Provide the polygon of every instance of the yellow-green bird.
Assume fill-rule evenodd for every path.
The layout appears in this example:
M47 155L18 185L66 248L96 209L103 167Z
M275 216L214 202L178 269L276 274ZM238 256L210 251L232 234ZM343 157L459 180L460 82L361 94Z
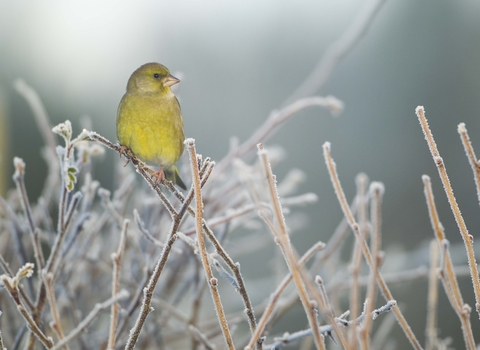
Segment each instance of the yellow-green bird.
M183 121L179 102L171 90L172 85L176 84L181 81L174 77L165 66L158 63L147 63L138 68L129 78L126 91L118 107L116 123L117 131L117 137L121 145L131 150L136 156L147 164L161 166L155 173L159 180L166 178L182 188L186 189L175 164L182 155L184 148L184 138Z

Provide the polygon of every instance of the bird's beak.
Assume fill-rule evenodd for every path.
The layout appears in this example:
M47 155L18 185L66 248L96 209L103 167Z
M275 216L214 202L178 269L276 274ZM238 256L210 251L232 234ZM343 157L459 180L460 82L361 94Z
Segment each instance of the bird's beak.
M180 82L180 80L172 75L170 74L165 78L164 85L168 87L169 87L174 85Z

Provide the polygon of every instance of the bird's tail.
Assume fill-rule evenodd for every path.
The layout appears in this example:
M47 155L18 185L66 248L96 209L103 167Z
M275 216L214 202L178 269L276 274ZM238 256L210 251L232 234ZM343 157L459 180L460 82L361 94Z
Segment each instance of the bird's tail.
M171 181L178 186L183 189L186 190L187 188L185 184L181 178L177 167L175 165L169 169L165 171L165 178Z

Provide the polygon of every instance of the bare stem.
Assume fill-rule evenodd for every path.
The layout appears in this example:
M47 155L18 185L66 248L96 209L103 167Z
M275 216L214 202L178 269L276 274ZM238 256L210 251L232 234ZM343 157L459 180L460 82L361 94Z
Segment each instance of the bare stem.
M440 269L440 277L446 293L453 308L460 320L462 326L462 330L467 349L475 349L475 343L469 318L470 318L469 306L464 303L456 276L448 247L448 242L445 238L442 225L439 218L435 203L430 179L427 175L423 175L422 179L424 183L424 190L431 223L437 240L438 248L443 247L442 261L442 265Z
M38 228L35 225L33 217L32 211L26 190L25 185L24 179L25 173L25 164L23 160L17 157L14 158L15 172L13 178L15 182L22 206L24 212L27 220L30 234L34 251L35 258L37 263L37 267L39 270L42 269L45 263L43 253L41 246Z
M373 311L375 303L377 291L376 278L380 265L381 233L381 206L384 189L383 184L376 182L372 182L369 192L372 199L371 202L371 224L372 228L371 241L371 247L373 258L373 267L370 272L368 288L367 289L366 313L369 314ZM364 323L361 333L362 335L363 349L370 349L370 335L372 324L372 320L368 317Z
M364 6L351 23L339 39L332 44L321 58L317 65L307 78L301 84L288 100L289 101L311 95L320 89L326 82L335 69L342 60L353 48L367 32L374 21L375 17L386 0L372 0L364 3Z
M214 276L209 261L205 243L205 239L203 229L203 204L201 190L201 181L197 161L197 157L195 149L195 143L193 139L187 139L185 142L189 154L192 174L196 205L195 218L197 237L198 245L207 283L209 286L217 315L224 338L228 349L234 349L233 339L232 339L228 325L218 289L218 281Z
M237 290L241 296L244 304L250 329L252 333L256 330L256 321L254 312L240 269L240 265L234 262L225 250L213 233L209 226L211 221L208 222L204 219L202 219L203 230L214 246L216 250L232 271L235 276L237 286ZM201 177L201 186L203 187L206 181L210 175L214 165L213 161L208 167L200 169L199 174ZM246 208L226 216L219 220L224 221L228 221L235 217L251 210L254 208L246 207ZM181 193L177 191L171 184L167 184L167 186L172 193L183 203L185 199ZM258 350L262 350L262 341L259 337L257 340L257 346ZM195 211L189 207L187 212L195 218ZM185 234L190 234L196 232L196 231L187 230ZM207 158L203 164L207 163ZM213 224L218 223L216 220Z
M426 339L426 350L434 350L437 338L437 318L438 296L438 270L439 252L438 243L434 240L432 240L430 246L430 262L429 285L428 293L427 312Z
M92 311L82 320L78 326L74 329L61 341L56 344L51 350L58 350L62 349L65 345L69 343L77 337L84 333L85 329L89 327L90 325L101 312L109 308L113 304L119 301L128 298L129 294L126 290L122 290L115 296L109 299L102 303L97 303Z
M363 254L371 270L374 268L374 262L368 246L362 236L360 230L359 226L356 222L348 204L336 170L336 165L330 153L330 143L326 142L323 146L324 150L324 155L326 163L331 179L333 186L341 207L348 222L357 239L361 245ZM393 310L398 321L402 329L414 348L418 350L423 349L398 307L394 307ZM394 300L393 296L385 282L380 272L377 269L376 278L378 283L384 297L387 301Z
M126 159L130 162L135 166L136 170L145 180L150 187L156 194L161 200L169 212L172 218L178 215L173 206L161 191L159 187L156 182L156 179L152 179L153 170L149 168L128 149L123 149L119 144L114 144L104 137L94 132L87 132L90 139L99 143L113 150L126 157ZM163 184L169 181L165 180Z
M298 100L285 107L278 111L276 110L272 111L269 117L259 129L247 140L237 148L232 149L219 163L217 167L217 173L220 174L230 165L235 158L240 158L250 151L254 149L259 142L264 142L269 137L273 135L278 126L285 122L301 110L314 106L318 106L330 109L334 113L336 114L343 109L343 103L334 97L330 96L324 97L315 96Z
M473 237L469 233L461 213L448 177L445 165L440 155L425 115L425 109L421 106L416 107L416 113L424 134L432 156L438 171L448 200L456 222L465 245L469 264L471 271L471 275L476 302L475 307L480 318L480 279L476 262L473 245Z
M169 233L166 244L154 268L147 284L143 291L144 296L138 316L134 326L130 331L128 339L125 348L129 350L134 349L136 343L148 315L153 310L150 306L153 294L158 281L167 261L174 242L176 241L179 222L174 221Z
M123 256L125 250L126 240L126 236L130 220L125 219L123 223L120 240L117 251L112 254L113 267L112 290L112 298L116 296L119 292L120 272L121 264ZM118 319L118 314L120 310L120 306L118 302L114 302L111 306L110 326L107 350L115 350L115 335Z
M48 273L44 270L42 270L42 277L45 285L46 291L47 299L49 303L51 312L53 319L53 324L51 325L57 334L60 341L64 339L64 334L56 300L53 285L53 273ZM68 346L65 346L63 349L68 350Z
M289 272L277 287L275 291L271 295L269 301L263 312L262 316L258 322L257 327L245 349L246 350L251 350L263 332L267 323L272 315L276 305L281 295L285 290L288 285L292 280L292 274ZM314 254L325 247L325 244L322 242L318 242L312 246L298 261L299 265L303 265L314 256Z
M360 313L360 289L359 280L362 263L362 250L358 241L355 241L351 261L351 282L352 280L350 291L350 317L354 320L356 320ZM368 229L368 205L367 192L369 180L366 174L361 173L356 176L355 182L356 182L357 191L355 203L356 203L357 215L363 237L366 238L369 232ZM349 350L355 350L357 347L357 327L354 323L349 330Z
M33 273L34 264L28 263L19 270L15 276L11 278L5 275L1 275L0 278L8 292L17 306L17 309L26 322L33 335L35 335L40 341L47 349L51 349L53 345L53 340L45 335L39 327L33 316L28 313L19 296L18 286L21 278L26 277L30 277Z
M473 172L476 186L477 194L478 199L480 204L480 164L476 156L472 145L468 135L467 130L464 123L460 123L457 130L460 135L465 151Z
M274 213L275 217L277 221L277 225L271 228L272 232L275 236L283 254L294 280L301 301L306 313L314 337L315 343L318 349L325 349L323 334L320 333L314 309L311 304L301 275L298 269L299 265L291 245L283 215L281 206L276 188L276 182L273 174L265 151L262 144L257 144L259 156L262 162L264 171L266 176Z
M55 150L57 143L56 143L54 134L51 132L52 128L49 117L43 104L37 92L22 79L17 79L14 83L14 87L19 94L27 101L33 114L34 119L41 133L41 135L45 144L48 148L47 159L47 165L49 169L48 176L42 192L42 196L47 204L50 203L54 190L58 183L58 178L60 173L58 162L53 161L56 153Z

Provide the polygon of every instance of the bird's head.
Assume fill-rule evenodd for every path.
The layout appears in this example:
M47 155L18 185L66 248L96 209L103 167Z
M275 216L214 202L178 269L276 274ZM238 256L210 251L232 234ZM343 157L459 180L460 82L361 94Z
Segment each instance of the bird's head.
M143 65L133 72L127 84L127 91L133 93L156 93L154 92L166 93L170 91L170 87L181 81L170 74L168 68L158 63L148 63Z

